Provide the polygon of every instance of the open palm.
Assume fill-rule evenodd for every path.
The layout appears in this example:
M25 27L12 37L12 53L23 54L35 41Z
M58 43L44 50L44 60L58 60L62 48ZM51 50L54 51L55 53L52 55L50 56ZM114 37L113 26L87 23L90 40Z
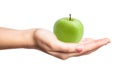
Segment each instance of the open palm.
M66 59L70 57L80 56L82 55L86 55L91 53L95 51L101 47L109 43L111 41L107 38L97 39L87 38L83 39L78 43L66 43L59 41L53 33L49 31L42 29L40 29L36 31L34 37L35 43L36 41L36 45L35 47L40 50L41 50L46 53L61 59Z

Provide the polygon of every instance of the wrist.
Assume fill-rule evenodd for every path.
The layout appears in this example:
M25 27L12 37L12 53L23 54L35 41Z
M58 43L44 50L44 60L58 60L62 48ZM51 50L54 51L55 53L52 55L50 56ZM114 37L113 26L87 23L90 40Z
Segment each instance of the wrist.
M24 40L25 44L24 42L24 48L35 48L36 46L36 42L34 38L34 35L37 30L38 29L30 29L29 30L25 30L23 31L24 33L23 35L24 37L25 42Z

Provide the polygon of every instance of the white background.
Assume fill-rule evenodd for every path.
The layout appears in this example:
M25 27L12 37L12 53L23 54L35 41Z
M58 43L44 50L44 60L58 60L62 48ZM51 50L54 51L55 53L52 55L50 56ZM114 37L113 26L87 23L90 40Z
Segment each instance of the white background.
M120 24L120 4L119 0L0 0L0 27L4 27L18 29L42 28L52 31L53 29L54 22L58 19L62 17L67 17L69 13L71 13L73 17L78 18L84 25L85 29L84 38L88 37L93 38L99 38L108 37L111 39L111 43L108 45L101 48L95 52L89 55L69 59L64 61L56 58L37 50L31 49L17 49L1 50L0 53L0 76L120 76L120 57L119 53L120 49L120 44L119 46L120 39L119 32L120 32L119 28Z

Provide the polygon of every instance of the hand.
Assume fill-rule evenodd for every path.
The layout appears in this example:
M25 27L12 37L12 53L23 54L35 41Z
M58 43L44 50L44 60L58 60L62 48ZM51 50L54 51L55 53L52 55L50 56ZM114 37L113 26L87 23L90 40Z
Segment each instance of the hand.
M65 59L72 57L86 55L91 53L95 51L101 47L109 43L111 41L107 38L99 39L96 40L91 38L87 38L83 39L78 43L66 43L59 41L53 33L49 31L42 29L38 29L40 30L36 30L34 34L35 45L35 49L36 48L43 51L44 52L51 55L64 60Z

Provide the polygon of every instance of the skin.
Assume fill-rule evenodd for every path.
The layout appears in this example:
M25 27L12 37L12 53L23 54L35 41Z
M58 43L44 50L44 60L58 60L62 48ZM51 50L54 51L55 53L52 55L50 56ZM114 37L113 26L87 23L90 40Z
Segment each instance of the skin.
M4 28L0 27L0 49L10 49L19 48L36 49L42 51L48 54L53 56L64 60L70 58L70 57L74 57L78 56L87 55L95 51L101 47L111 42L110 41L108 38L97 39L87 38L83 39L78 43L66 43L59 41L55 35L51 32L47 30L43 29L35 29L23 30L19 30Z

